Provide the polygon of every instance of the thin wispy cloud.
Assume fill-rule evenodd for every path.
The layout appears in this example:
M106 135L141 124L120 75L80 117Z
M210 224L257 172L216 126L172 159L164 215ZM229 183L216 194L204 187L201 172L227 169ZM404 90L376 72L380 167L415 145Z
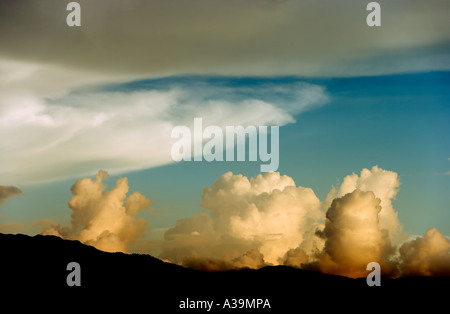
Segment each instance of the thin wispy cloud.
M1 150L7 153L1 155L0 176L3 182L22 184L52 180L89 174L100 169L107 169L112 173L148 168L173 162L170 153L172 144L171 133L173 127L180 124L191 126L195 117L202 117L205 125L217 125L221 127L228 125L284 125L295 122L295 116L303 112L325 104L328 98L324 87L295 80L278 84L264 83L255 86L235 83L232 78L226 82L205 77L181 77L177 80L169 79L165 82L151 80L94 87L75 88L66 84L67 92L61 94L43 90L43 86L36 86L40 73L18 65L17 67L4 67L6 77L15 77L2 91L0 98L0 136L6 140L0 143Z

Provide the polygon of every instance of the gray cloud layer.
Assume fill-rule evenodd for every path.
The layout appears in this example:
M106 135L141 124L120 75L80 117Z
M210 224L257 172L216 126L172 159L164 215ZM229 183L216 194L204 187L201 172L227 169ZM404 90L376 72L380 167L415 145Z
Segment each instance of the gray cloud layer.
M382 9L382 27L372 29L366 25L366 2L349 0L343 1L324 0L282 1L257 0L241 1L182 0L124 1L115 0L106 2L80 0L82 11L82 27L73 29L66 25L66 2L54 0L32 1L5 0L0 5L0 42L5 43L0 49L0 56L40 63L52 64L114 75L161 75L185 73L238 74L257 74L333 75L342 76L428 70L449 68L448 47L450 38L448 13L449 1L442 0L379 1Z

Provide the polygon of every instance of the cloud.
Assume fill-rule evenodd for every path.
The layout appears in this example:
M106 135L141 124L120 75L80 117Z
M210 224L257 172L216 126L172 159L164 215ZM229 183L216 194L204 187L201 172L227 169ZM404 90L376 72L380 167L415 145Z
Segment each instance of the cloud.
M319 200L311 189L296 186L292 178L271 172L251 178L226 172L213 185L203 190L201 206L205 209L202 213L195 216L177 221L176 225L165 233L165 240L162 246L161 258L185 265L194 265L213 269L222 268L226 265L236 267L248 267L252 268L269 263L277 265L287 250L297 247L306 237L304 233L308 226L321 217ZM217 259L224 262L221 266L217 266Z
M136 218L136 215L143 209L150 205L151 201L138 192L135 192L127 196L129 188L127 178L119 178L116 182L116 186L106 192L106 186L101 182L109 176L105 171L99 171L94 180L88 177L76 181L71 189L73 196L69 202L69 206L72 210L71 221L71 227L64 227L57 225L46 229L43 233L45 235L56 235L66 239L78 240L83 243L94 246L101 250L113 252L119 251L126 252L129 245L141 235L142 235L146 227L146 220L142 218Z
M193 251L190 256L183 257L182 265L189 268L206 271L224 271L232 269L240 269L245 268L258 269L268 265L264 260L263 255L259 251L255 250L251 250L246 252L242 255L233 259L227 257L223 259L200 257Z
M0 137L9 139L0 143L0 149L6 153L0 156L0 177L2 181L26 184L91 174L101 168L106 168L112 173L148 168L173 162L170 153L174 140L170 137L173 126L180 125L192 126L194 117L202 117L205 125L217 125L223 128L227 125L284 125L295 121L295 115L327 102L327 94L323 87L295 80L278 84L263 82L256 86L241 84L232 79L225 81L203 78L190 78L187 84L185 78L151 80L73 90L74 86L66 85L70 93L54 94L34 84L40 79L29 77L43 74L23 65L13 65L5 68L5 77L11 77L13 81L0 88Z
M19 188L12 186L4 186L0 185L0 205L2 204L8 199L16 195L18 195L22 193L22 192Z
M166 230L162 242L143 238L147 221L136 216L152 202L138 192L127 195L129 190L127 178L119 178L109 191L103 181L109 174L100 170L94 179L87 177L76 181L71 190L73 195L69 202L72 213L70 227L62 226L49 219L37 221L31 224L4 223L0 225L1 232L19 232L31 228L45 229L42 234L59 236L66 239L77 240L102 250L126 252L130 249L146 251L160 250L160 259L195 269L211 271L247 268L257 269L269 265L285 265L355 278L367 276L366 265L371 262L378 262L381 266L382 275L390 277L407 276L433 276L450 275L450 240L434 228L429 229L425 234L406 241L399 245L392 241L389 228L393 225L382 223L383 201L375 192L385 198L387 206L393 205L387 201L395 197L399 183L397 174L374 166L371 170L363 169L360 176L353 174L344 178L339 189L333 188L322 203L311 188L297 186L291 177L275 172L269 172L249 178L242 175L226 172L210 186L203 189L200 205L204 211L191 217L177 220L175 226ZM371 186L376 191L351 190L355 185L367 188ZM329 196L341 193L346 194L336 197L329 203Z
M186 1L178 0L169 2L160 0L144 1L136 0L125 3L118 0L102 3L80 0L82 15L82 27L68 27L65 23L67 3L55 0L36 3L20 0L7 0L1 2L0 15L0 42L5 43L0 49L0 55L43 64L58 64L66 68L86 70L115 76L120 75L149 76L176 75L181 73L235 75L308 75L331 76L366 75L404 71L427 71L448 68L448 21L446 0L431 0L427 1L411 0L407 2L381 0L382 14L382 27L374 29L366 25L366 2L325 0L318 3L314 1L218 1L200 0Z
M430 228L425 233L423 237L418 237L415 239L405 243L399 248L400 256L400 270L404 276L450 276L450 243L449 239L445 237L435 228Z
M389 277L416 275L435 275L448 274L450 247L449 240L435 228L428 230L424 236L411 241L400 240L407 239L392 204L400 185L397 173L385 170L376 166L371 169L363 169L360 175L354 174L345 177L340 187L332 189L325 200L321 203L311 189L296 186L292 178L272 172L251 178L227 172L203 190L201 205L204 211L191 217L178 220L173 228L168 229L164 236L160 258L192 268L213 271L240 268L258 268L268 265L286 265L356 278L367 276L366 265L371 262L379 262L382 274Z
M375 166L371 170L363 169L360 176L353 174L345 177L338 189L333 188L322 203L310 188L297 186L291 177L275 172L269 172L250 178L229 172L225 173L210 186L203 189L201 205L203 211L193 216L177 220L175 226L164 232L164 240L159 243L146 240L142 237L146 229L147 220L136 216L152 202L136 191L129 196L127 178L119 178L113 188L107 191L103 181L109 175L101 170L94 179L89 177L77 180L71 189L73 196L68 203L72 211L70 228L56 224L50 220L42 220L29 225L9 223L0 225L0 230L7 232L19 232L27 228L46 228L42 234L59 236L66 239L78 240L102 250L127 252L130 247L146 250L161 250L159 258L191 268L212 271L246 268L256 269L269 265L286 265L355 278L367 276L367 263L378 262L381 266L382 275L390 277L407 276L433 276L450 275L450 241L435 228L429 229L423 236L408 240L399 245L394 242L390 234L393 224L386 224L383 220L383 203L395 213L390 201L395 197L399 183L397 174ZM400 234L402 225L396 224L397 230L392 230ZM346 194L336 197L329 203L330 195ZM359 188L374 189L364 191Z
M295 115L323 102L325 91L318 85L262 85L259 90L249 86L233 87L234 93L224 88L183 76L187 74L214 76L348 76L449 69L448 58L449 34L445 0L429 0L425 8L423 1L413 0L406 4L396 1L383 1L383 26L375 30L364 24L366 13L365 3L327 1L319 3L312 1L213 1L203 0L166 2L158 0L122 2L114 0L107 4L81 0L83 26L72 29L65 24L66 3L54 0L35 2L5 0L0 3L0 65L0 136L6 140L1 142L0 150L8 153L0 155L0 184L26 184L90 174L104 167L115 173L157 166L170 162L170 130L174 125L199 113L211 124L286 124L295 121ZM187 83L181 88L173 85L169 88L149 88L145 90L95 90L92 86L106 86L148 78L181 76ZM237 97L242 91L253 93L252 97ZM117 150L117 143L125 147ZM409 14L403 14L406 6Z
M51 227L57 223L51 219L42 219L30 223L10 222L0 223L0 232L3 233L15 234L19 233L26 234L36 234L41 232L46 229Z
M298 247L297 248L288 250L285 255L282 259L284 265L295 267L302 267L302 265L307 265L311 260L310 258L302 248Z
M379 223L381 210L381 201L375 197L374 192L363 192L358 189L339 198L334 199L326 214L326 221L324 230L317 233L325 239L325 245L323 251L319 254L318 263L319 268L322 272L347 276L355 278L367 276L366 265L371 262L378 262L381 266L382 271L386 274L392 272L395 268L393 264L389 262L394 250L390 242L388 230L381 229L381 223Z
M398 214L394 209L392 203L396 196L400 185L400 181L396 172L381 169L377 166L375 166L370 169L363 169L359 176L354 173L345 177L338 188L333 188L329 193L324 203L324 208L328 209L335 198L341 197L358 189L362 191L370 191L374 193L375 197L379 199L381 209L379 213L379 218L380 228L385 229L389 232L389 237L395 244L405 240L406 238L404 234L402 234L402 226L399 221Z

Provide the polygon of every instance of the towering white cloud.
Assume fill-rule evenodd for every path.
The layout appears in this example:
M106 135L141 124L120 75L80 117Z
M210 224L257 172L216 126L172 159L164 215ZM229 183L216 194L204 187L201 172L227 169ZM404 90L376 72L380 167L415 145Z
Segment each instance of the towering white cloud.
M324 230L319 235L325 239L325 245L323 250L318 256L318 264L321 271L328 273L343 275L350 277L362 277L366 275L366 265L371 262L379 262L384 273L391 273L395 268L389 264L389 260L394 251L391 245L387 230L381 229L380 214L382 210L380 199L376 198L373 192L363 192L358 189L342 197L334 199L326 214L326 221Z
M76 181L71 189L73 196L69 202L69 206L72 211L70 228L66 228L59 226L54 226L45 230L42 234L51 235L56 235L68 239L74 239L95 247L101 250L113 252L117 251L126 252L129 244L144 232L146 225L145 219L135 217L140 211L149 205L152 202L137 191L128 196L127 195L129 189L128 185L127 178L118 178L115 187L105 192L106 187L101 181L109 176L106 172L100 171L96 176L95 181L88 177Z
M364 168L361 172L359 176L354 173L345 177L338 188L333 188L328 195L324 204L324 208L328 209L333 199L341 197L358 189L362 191L370 191L374 193L375 197L380 200L379 224L381 229L386 229L389 233L390 239L396 243L406 239L402 232L402 226L399 221L398 214L393 207L392 202L397 195L400 183L397 173L392 171L384 170L375 165L371 170Z
M202 214L178 221L175 227L170 229L166 232L161 257L180 263L187 257L190 261L194 255L197 259L209 260L220 259L234 265L253 267L262 263L262 257L265 263L277 264L287 250L297 247L305 238L304 231L308 229L309 225L321 217L320 202L311 189L296 186L293 180L289 177L271 172L251 178L226 172L211 186L203 189L201 205L205 210ZM258 259L256 263L244 263L254 258Z
M287 265L351 277L363 277L367 275L366 265L371 262L379 262L383 275L391 277L417 275L431 276L450 275L450 241L435 228L429 229L424 236L403 243L400 248L391 240L390 231L400 232L400 224L386 224L398 216L383 215L383 197L388 208L399 184L397 174L375 167L370 170L363 169L360 176L353 174L345 178L339 189L333 189L322 204L311 189L297 186L292 178L272 171L251 178L226 172L210 186L203 189L201 205L204 211L191 217L178 220L173 228L168 229L160 246L161 250L160 258L192 268L214 271L241 268L259 268L269 265ZM150 204L150 200L137 192L127 196L128 188L127 178L118 179L114 188L107 191L103 181L108 174L101 170L94 179L88 177L77 181L72 188L73 198L68 202L72 212L71 227L53 226L46 229L42 234L52 234L68 239L75 239L106 251L126 251L146 229L146 221L135 216ZM334 198L330 204L329 197L341 193L346 194ZM35 225L47 226L50 221L43 221ZM4 230L14 226L0 226ZM392 229L396 225L398 230Z
M449 242L436 228L428 230L424 236L403 244L398 252L398 244L405 235L392 204L398 190L399 182L397 173L384 170L376 166L371 169L363 169L360 175L353 174L345 177L340 187L331 190L325 201L321 203L311 189L296 186L292 178L275 173L268 173L251 178L229 172L221 176L212 186L203 189L201 205L205 211L189 218L178 220L175 226L167 231L162 246L161 258L190 267L207 270L221 270L244 267L257 268L265 266L282 264L296 267L319 270L323 272L351 277L363 277L367 275L366 265L371 262L379 262L383 275L393 277L404 275L448 275L450 247Z

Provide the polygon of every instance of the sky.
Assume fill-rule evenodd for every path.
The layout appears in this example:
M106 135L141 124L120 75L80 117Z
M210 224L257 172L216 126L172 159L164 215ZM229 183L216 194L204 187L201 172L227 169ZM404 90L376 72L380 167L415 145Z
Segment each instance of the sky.
M442 260L448 259L450 227L450 138L450 39L447 1L380 1L382 27L368 27L365 1L207 1L203 0L139 1L79 1L81 8L81 27L68 27L65 1L4 1L0 4L0 232L35 234L42 232L80 241L108 251L146 252L186 266L217 269L270 264L303 264L327 272L359 277L362 262L354 258L359 246L352 237L342 243L331 240L346 238L337 231L355 227L355 233L378 239L371 254L362 247L359 255L382 261L386 274L438 274ZM173 162L171 130L179 124L192 128L195 116L203 118L203 125L279 126L279 166L276 173L260 173L260 161L191 161ZM361 230L349 220L354 210L361 210L371 224ZM423 250L431 257L419 268L414 260ZM443 249L430 251L427 243Z

